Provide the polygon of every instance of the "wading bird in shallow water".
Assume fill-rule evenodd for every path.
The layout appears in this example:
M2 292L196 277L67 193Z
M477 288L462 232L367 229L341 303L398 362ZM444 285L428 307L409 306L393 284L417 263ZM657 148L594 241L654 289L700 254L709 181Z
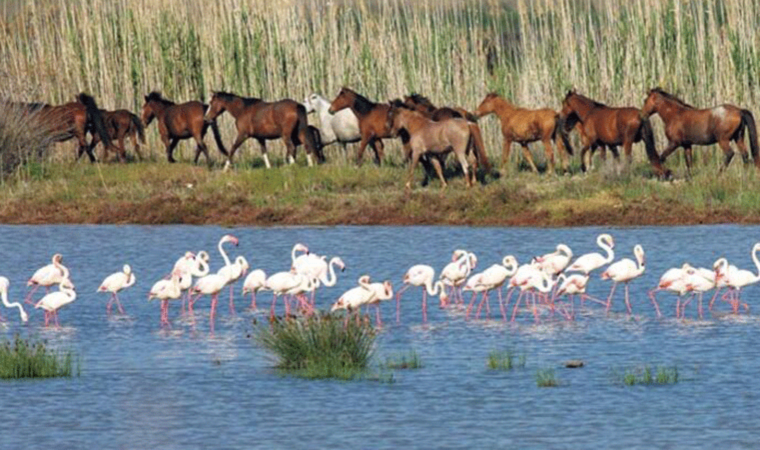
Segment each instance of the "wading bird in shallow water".
M751 254L752 259L757 269L758 273L756 274L748 270L740 269L730 268L726 259L722 258L716 261L717 268L716 273L716 278L721 280L725 279L725 283L729 288L729 292L724 296L731 304L734 313L738 313L739 306L743 305L748 311L749 307L746 303L741 303L741 290L747 286L757 283L760 279L760 261L757 255L760 250L760 243L756 243L753 248Z
M514 276L518 267L517 259L511 255L504 257L501 264L494 264L481 273L471 276L462 291L472 291L473 295L470 303L467 308L466 317L468 320L478 292L482 292L483 295L476 312L476 317L479 317L484 301L486 306L487 315L490 314L490 308L488 296L489 292L496 289L498 294L500 309L504 321L506 321L506 312L501 290L502 285L506 282L508 278Z
M444 285L442 281L433 282L435 273L434 269L431 266L421 264L412 266L408 269L403 278L403 286L396 295L396 314L397 324L400 320L400 299L402 294L410 287L423 287L422 300L422 307L423 323L427 322L427 295L431 296L440 295L440 304L446 304L448 299L445 290Z
M54 319L56 327L60 327L58 316L58 310L71 303L76 299L76 294L74 286L68 278L64 278L59 285L59 291L46 294L35 306L35 309L43 309L45 312L45 327L49 326L50 320L52 317Z
M607 234L602 234L598 236L596 241L598 246L600 247L606 252L606 256L599 253L589 253L581 256L565 270L569 272L580 272L587 274L602 267L603 266L612 262L614 258L614 254L613 250L614 246L614 241L611 235Z
M228 279L228 283L230 290L230 295L229 306L231 315L235 317L236 313L234 303L234 297L233 284L245 275L250 267L246 259L242 256L238 256L232 264L219 269L218 274L222 276L226 276Z
M573 255L572 251L566 244L558 244L555 251L535 258L536 261L540 269L552 276L556 276L565 270L570 263Z
M439 278L446 285L452 287L451 292L447 298L453 296L458 303L463 304L464 302L461 291L462 287L470 275L472 270L476 268L477 264L477 258L475 254L464 250L454 250L452 257L452 261L443 268ZM447 306L449 300L445 300L442 306Z
M257 310L256 297L257 292L265 288L266 278L266 274L262 269L257 269L249 273L243 283L242 294L251 293L252 299L250 309L254 311Z
M682 267L670 268L661 276L656 288L650 290L648 294L654 305L658 317L661 317L660 309L656 300L656 293L664 290L675 293L678 297L676 313L678 317L681 297L688 292L687 288L686 279L687 275L695 269L690 265L685 262Z
M278 297L282 297L285 305L285 316L290 315L290 309L289 296L294 294L302 309L308 313L312 311L311 305L304 297L301 293L311 291L314 287L313 281L306 276L289 271L287 272L279 272L272 275L266 280L264 289L269 290L273 292L273 298L270 310L270 318L274 319L276 302Z
M642 245L636 245L633 250L636 261L626 258L620 260L612 264L602 273L601 278L604 280L612 280L613 284L606 303L606 312L608 313L610 309L613 296L618 283L625 283L625 302L628 314L632 313L629 297L629 282L634 279L639 277L645 272L645 254Z
M112 293L106 307L108 316L109 314L110 316L112 304L115 302L121 314L124 314L124 310L118 298L118 292L124 289L131 287L136 282L136 278L129 264L125 264L122 271L114 273L105 278L97 290L97 292L107 292Z
M33 286L32 290L28 293L25 299L25 303L32 304L32 297L36 290L41 286L46 288L46 293L50 293L50 288L55 285L59 285L62 280L69 277L69 271L62 263L62 256L59 252L53 255L51 264L44 266L37 270L27 282L27 286Z
M9 280L5 277L0 276L0 296L2 300L3 305L7 308L18 308L20 317L25 324L28 320L28 316L23 307L20 303L16 302L10 303L8 299Z
M555 299L566 295L570 304L570 310L566 316L568 318L574 317L574 295L579 295L582 307L587 299L602 304L607 304L603 301L586 294L586 289L589 278L589 275L585 274L579 274L565 275L564 273L559 275L556 282L559 286L555 294ZM553 299L551 303L555 303Z
M171 326L168 317L168 300L177 300L182 296L181 283L182 272L179 270L174 270L169 279L164 279L160 280L153 285L148 295L148 300L151 300L155 298L161 301L161 306L160 321L161 325Z
M191 294L198 294L195 298L191 299L189 303L189 313L192 318L193 312L193 307L196 301L204 295L211 295L211 305L209 318L210 326L210 330L213 334L217 306L218 302L218 296L221 291L229 282L229 275L233 272L232 267L225 270L220 270L216 273L207 275L198 279L191 290ZM232 265L223 247L224 244L228 242L238 245L238 240L235 236L229 235L225 235L220 240L218 244L218 249L225 263L224 267L228 267Z

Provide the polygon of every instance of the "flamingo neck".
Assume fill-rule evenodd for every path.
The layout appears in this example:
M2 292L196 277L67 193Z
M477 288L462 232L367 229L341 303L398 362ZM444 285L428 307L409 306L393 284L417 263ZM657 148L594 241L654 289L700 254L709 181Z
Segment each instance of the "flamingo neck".
M22 320L26 321L26 319L23 319L26 313L23 307L20 303L16 302L10 303L8 300L8 295L6 290L1 291L2 304L7 308L18 308L20 314L22 318Z
M74 290L67 287L62 283L59 286L59 290L65 294L70 300L70 301L74 301L76 298L76 293Z
M334 266L337 262L337 258L332 258L328 265L328 276L320 281L327 287L331 287L335 285L337 281L336 275L335 273Z
M231 263L226 253L223 248L223 245L224 241L220 241L218 245L218 249L222 256L224 261L225 261L225 266L229 266L232 264Z
M62 274L62 278L64 279L68 279L69 277L69 272L68 268L61 264L59 261L54 259L53 262L54 266L60 270Z
M760 246L756 245L753 249L752 254L752 259L758 270L758 274L755 278L755 280L760 280L760 260L758 260L758 256L757 255L758 251L760 251Z

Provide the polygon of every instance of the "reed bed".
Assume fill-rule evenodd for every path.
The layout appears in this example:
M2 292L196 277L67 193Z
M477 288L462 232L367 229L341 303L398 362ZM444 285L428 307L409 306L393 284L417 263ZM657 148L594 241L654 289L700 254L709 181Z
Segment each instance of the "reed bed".
M513 352L509 350L494 350L489 353L487 360L487 366L489 370L510 371L516 368L524 368L526 363L526 356L522 354L518 356Z
M255 331L254 340L272 355L276 362L276 368L287 374L310 379L331 378L345 380L360 378L369 375L367 371L374 347L375 330L368 321L362 320L358 322L351 320L345 322L342 318L328 314L322 314L298 319L290 318L274 321L270 326L262 325Z
M50 349L44 342L33 342L29 340L25 340L16 335L13 341L6 341L0 345L0 379L8 380L13 379L40 378L67 377L78 376L80 368L71 351L61 352Z
M666 385L678 383L680 379L678 366L651 366L647 364L640 367L626 369L619 377L623 384L627 386L642 385Z
M314 0L275 2L252 0L205 2L198 0L78 0L67 2L30 0L13 2L1 9L6 19L0 26L0 55L4 82L0 95L20 100L63 103L80 91L92 92L102 107L140 109L145 94L156 88L175 100L208 99L212 90L225 90L268 99L287 97L301 99L313 91L330 98L345 84L381 102L414 91L428 95L436 104L457 104L473 110L488 91L498 91L524 107L558 107L566 90L572 87L609 105L642 105L647 89L659 85L695 105L709 106L725 102L737 103L759 114L757 89L760 64L758 0L535 0L419 0ZM495 157L502 143L495 117L481 120L488 149ZM225 142L233 139L231 119L222 119ZM154 131L149 131L152 149L159 155L163 151ZM712 151L709 157L717 166L720 152Z
M554 369L549 368L545 369L539 369L536 373L536 379L537 387L556 387L560 385L558 378L556 377Z

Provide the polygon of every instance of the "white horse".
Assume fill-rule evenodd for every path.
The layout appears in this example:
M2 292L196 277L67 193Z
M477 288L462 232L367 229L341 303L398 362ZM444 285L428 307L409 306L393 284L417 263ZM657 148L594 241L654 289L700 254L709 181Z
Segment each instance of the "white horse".
M315 112L319 115L320 123L319 130L321 134L322 142L324 146L337 142L343 145L344 154L346 154L346 144L357 142L361 139L358 120L349 107L334 114L329 113L330 102L317 94L311 94L303 103L307 113Z

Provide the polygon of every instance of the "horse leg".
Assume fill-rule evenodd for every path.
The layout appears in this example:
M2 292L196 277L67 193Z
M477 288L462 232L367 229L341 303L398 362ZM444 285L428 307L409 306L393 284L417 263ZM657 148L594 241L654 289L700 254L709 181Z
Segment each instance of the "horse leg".
M173 156L173 152L175 148L179 141L178 139L172 139L170 142L168 138L163 142L167 145L166 146L167 159L169 163L175 163L176 161Z
M287 158L288 164L294 164L296 155L296 148L295 144L292 139L290 133L284 133L283 138L283 142L286 147Z
M357 153L356 161L357 165L361 165L363 157L364 152L372 137L371 135L366 135L362 134L360 145L358 150Z
M133 144L135 152L137 155L139 160L141 161L144 159L142 153L141 154L141 149L137 135L133 131L133 133L130 138Z
M375 164L379 166L384 158L384 145L380 139L373 139L369 142L375 154Z
M118 147L120 158L122 162L126 162L127 161L125 145L124 140L124 133L120 133L118 137Z
M728 140L719 140L719 145L723 151L725 156L724 163L720 170L721 172L727 168L731 161L734 155L734 151L731 149L730 144Z
M80 149L84 149L87 153L91 163L97 162L95 157L93 150L93 146L88 145L84 134L79 134L78 132L77 137L77 141L78 139Z
M433 166L437 175L441 182L442 189L445 189L447 187L447 183L444 176L441 164L438 158L432 158L431 157L430 162Z
M196 144L197 142L194 159L194 164L197 164L201 153L202 152L205 156L208 164L211 162L209 153L206 145L201 136L195 136Z
M685 163L686 161L687 173L689 177L691 174L691 168L693 164L693 155L692 148L689 144L684 147Z
M406 184L405 183L405 188L409 191L412 187L412 183L415 170L420 158L420 151L414 150L412 154L412 160L409 167Z
M735 140L735 142L742 156L743 160L745 166L749 164L750 160L745 141L744 142L743 135Z
M507 165L509 160L511 150L512 142L508 137L504 136L504 139L502 153L502 158L501 165L504 169Z
M523 156L528 162L532 171L535 173L538 173L537 167L536 167L529 149L526 143L521 143Z
M545 150L545 154L547 163L547 173L551 174L555 174L554 158L554 154L551 142L550 136L547 136L543 141L544 146Z
M466 147L461 149L457 153L457 157L459 161L463 171L467 187L469 188L473 187L473 183L469 176L469 170L468 166L469 166L466 155Z
M581 163L581 168L582 172L586 172L589 168L591 159L591 155L595 149L595 146L592 150L591 144L587 142L583 142L580 155ZM583 141L587 141L584 138ZM588 164L586 163L588 158ZM590 149L591 153L589 154Z
M668 145L665 150L664 150L660 156L660 163L663 164L669 155L673 153L680 145L676 142L672 141L669 140Z
M231 164L233 163L234 154L247 138L246 134L239 132L229 152L228 162ZM261 151L265 154L265 149Z

